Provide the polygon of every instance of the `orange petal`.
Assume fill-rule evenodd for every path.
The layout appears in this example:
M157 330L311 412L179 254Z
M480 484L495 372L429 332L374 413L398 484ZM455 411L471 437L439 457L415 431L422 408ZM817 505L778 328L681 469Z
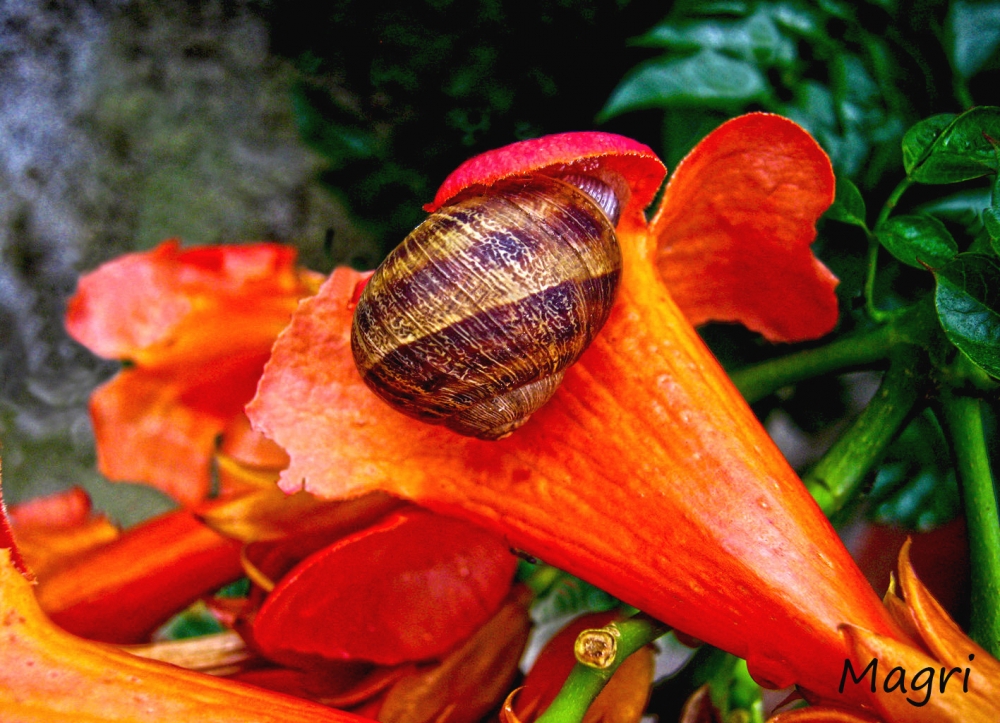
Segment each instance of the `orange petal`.
M33 499L14 506L8 511L16 535L18 546L31 570L41 578L48 578L59 569L73 564L75 560L119 537L119 530L104 516L93 513L89 496L82 488L75 487L58 493Z
M242 407L253 394L268 351L264 349L253 360L234 356L203 367L192 367L182 375L138 368L127 369L94 392L89 403L97 444L98 468L111 480L144 482L159 489L186 506L194 506L208 495L211 484L211 461L217 438L236 416L242 415Z
M392 686L378 713L380 723L474 723L493 710L513 681L532 625L527 611L532 597L523 587L514 589L496 614L460 646L445 657L441 663L403 678Z
M877 661L874 674L870 673L858 684L853 682L850 671L846 672L845 689L862 688L869 690L874 676L876 692L874 703L887 723L995 723L1000 717L1000 702L991 686L984 684L984 677L977 667L978 661L937 661L910 645L852 626L845 626L845 633L853 647L855 661L861 664L853 668L856 678L872 660ZM942 665L946 672L954 667L959 669L946 683L943 692L940 685L943 679ZM963 686L964 667L973 669L967 692ZM897 686L901 677L905 680L905 692Z
M128 359L140 366L157 367L178 365L250 349L268 348L291 314L299 298L309 292L310 281L300 275L294 265L295 249L275 244L206 247L181 249L178 240L168 240L151 251L123 255L82 277L68 305L66 323L69 334L99 355L115 359Z
M81 640L55 627L44 616L32 595L31 586L11 565L11 549L0 549L0 632L4 644L0 645L0 706L4 720L22 723L50 723L54 721L73 721L77 723L138 723L142 721L198 721L204 723L361 723L364 719L294 698L133 656L108 646Z
M114 542L92 551L81 559L47 577L40 577L37 592L39 602L53 620L71 632L94 639L119 643L142 642L162 622L201 596L239 577L242 571L239 562L239 545L213 532L188 512L177 511L153 519L128 530Z
M515 706L518 718L525 722L537 719L552 703L575 665L574 645L580 632L586 629L603 627L618 616L614 612L589 614L578 617L565 626L547 643L526 678ZM630 656L622 663L588 709L583 723L637 723L644 714L653 680L654 658L652 649L646 647Z
M965 635L916 576L909 555L911 544L909 538L899 552L900 583L905 601L923 641L937 660L943 665L974 669L976 675L975 682L979 690L989 699L997 702L1000 712L1000 662ZM970 656L974 656L974 660L970 661Z
M251 428L246 415L241 413L231 420L224 432L219 452L246 467L267 470L272 470L276 473L288 465L288 456L276 443ZM220 486L225 490L225 482L220 480ZM259 374L254 383L259 379Z
M501 723L523 723L517 716L514 710L514 699L521 691L521 687L511 691L505 700L500 713L500 719Z
M816 236L815 222L834 199L834 178L829 159L815 141L794 122L778 116L756 113L730 120L704 139L675 169L650 230L656 241L656 262L665 285L690 322L696 325L709 321L737 321L775 341L794 341L819 337L831 330L837 321L836 277L812 255L809 246Z
M315 290L315 276L295 270L293 249L271 244L180 249L178 242L169 240L150 252L125 255L82 277L67 310L67 327L72 336L103 356L130 360L134 365L95 392L90 402L97 443L99 469L111 479L150 483L189 507L205 498L210 486L210 460L219 434L244 435L238 422L244 405L251 397L273 341L288 320L300 297Z
M441 656L471 634L496 611L508 590L517 561L500 539L466 522L438 516L422 510L412 509L393 513L383 521L346 538L310 556L283 578L257 613L253 629L254 641L264 654L279 661L289 653L321 656L333 660L364 660L386 665Z
M405 503L382 493L374 493L351 501L332 501L321 499L303 490L290 496L284 493L276 486L278 471L263 473L242 467L229 458L219 457L220 478L228 478L229 492L225 497L202 504L195 511L206 524L224 536L247 543L282 539L290 537L318 536L331 541L369 525Z
M780 713L768 719L768 723L881 723L879 718L862 713L856 710L849 710L824 707L808 707Z
M255 425L289 452L291 461L280 482L288 493L304 488L324 497L341 498L381 489L449 514L460 514L502 534L510 544L589 581L668 624L746 659L753 674L780 688L795 682L818 692L834 692L847 649L838 627L849 621L892 635L900 634L828 522L734 387L670 298L650 262L647 237L639 233L621 233L625 269L618 300L603 331L568 374L553 399L512 436L495 443L460 437L443 428L421 424L393 411L368 390L355 369L350 348L351 301L359 273L338 268L315 297L305 301L277 342L248 414Z

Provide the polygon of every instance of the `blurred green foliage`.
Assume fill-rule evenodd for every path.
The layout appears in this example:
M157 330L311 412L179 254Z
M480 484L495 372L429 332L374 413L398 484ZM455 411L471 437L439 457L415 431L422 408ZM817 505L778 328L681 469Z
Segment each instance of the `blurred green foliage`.
M639 55L625 49L626 38L659 18L663 10L655 5L624 0L505 2L497 0L382 2L347 0L320 4L298 0L273 4L271 11L272 50L292 59L299 72L293 103L302 135L328 162L322 181L345 200L358 221L383 240L385 253L424 218L420 205L430 201L443 178L463 160L482 151L545 133L590 128L609 92ZM358 267L372 266L381 259L360 256L349 260Z

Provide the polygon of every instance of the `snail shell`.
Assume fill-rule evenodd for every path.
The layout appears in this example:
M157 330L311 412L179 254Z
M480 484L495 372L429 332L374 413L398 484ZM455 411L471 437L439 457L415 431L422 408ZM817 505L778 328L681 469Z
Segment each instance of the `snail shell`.
M573 175L560 179L544 176L512 179L462 195L430 216L389 255L364 288L354 314L351 341L356 364L367 385L394 408L414 418L447 427L463 435L495 440L507 436L553 395L567 367L576 361L604 324L612 306L621 271L621 253L614 230L620 206L612 188L594 177Z

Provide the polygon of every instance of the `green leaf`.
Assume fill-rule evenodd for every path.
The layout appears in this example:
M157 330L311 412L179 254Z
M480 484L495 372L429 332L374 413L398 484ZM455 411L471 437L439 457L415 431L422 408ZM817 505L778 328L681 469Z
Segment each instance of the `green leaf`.
M925 412L913 420L887 450L868 497L868 516L876 522L916 531L926 531L951 521L961 509L955 473L951 466L948 446L940 426L932 413Z
M627 112L645 108L698 106L725 109L766 97L770 89L763 74L754 66L746 62L734 59L711 50L705 50L693 55L680 58L669 56L661 57L641 65L624 79L614 91L598 117L599 122Z
M990 139L1000 139L1000 108L992 106L979 106L956 117L947 125L943 125L945 116L936 116L919 123L908 131L903 141L904 164L908 175L917 182L937 184L954 183L979 177L999 171L996 148Z
M877 238L884 247L901 262L913 267L934 269L944 265L958 254L958 246L943 223L934 217L926 215L904 215L890 218L875 230Z
M967 0L955 0L951 5L945 24L946 48L953 68L959 76L968 79L981 69L1000 47L1000 2L971 2Z
M990 194L987 188L966 189L934 199L917 207L915 211L932 215L944 221L962 225L970 236L974 237L980 233L983 227L982 216L984 210L990 206Z
M834 202L826 213L826 217L841 222L855 225L867 229L866 220L866 209L864 201L857 187L847 177L839 176L836 179L836 196Z
M922 161L929 153L931 148L940 135L956 118L955 114L939 114L920 121L909 129L903 137L902 148L904 167L907 175L911 175L918 163Z
M557 582L535 601L530 612L536 623L545 623L569 614L610 610L618 605L618 601L612 596L600 589L568 574L563 573Z
M672 20L662 23L634 41L633 45L664 48L684 53L706 50L714 50L737 59L766 66L775 65L784 68L790 67L796 60L798 53L795 40L780 31L767 7L762 7L748 17L736 20L728 19L717 19L683 22Z
M183 611L173 616L159 628L154 637L160 640L178 640L223 632L225 629L211 612L203 600L199 600Z
M982 221L989 237L994 251L1000 254L1000 213L1000 173L998 173L995 178L992 186L989 207L985 208L982 213Z
M949 340L972 361L992 376L1000 378L1000 260L985 254L964 253L958 256L945 266L935 271L936 284L935 301L939 319Z
M1000 208L995 207L984 209L982 217L985 228L991 240L991 244L995 251L999 254L997 243L1000 239Z

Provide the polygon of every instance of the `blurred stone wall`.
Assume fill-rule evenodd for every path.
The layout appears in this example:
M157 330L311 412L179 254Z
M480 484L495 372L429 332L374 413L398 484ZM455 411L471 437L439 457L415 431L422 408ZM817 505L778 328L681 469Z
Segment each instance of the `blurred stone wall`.
M93 443L85 403L92 388L115 372L117 364L95 358L64 334L61 315L79 274L123 252L149 248L165 238L179 236L187 245L270 240L297 244L306 265L324 272L366 241L348 225L334 199L315 182L320 161L299 142L288 93L295 74L288 63L269 54L268 28L259 15L260 3L98 0L65 2L2 0L0 4L0 422L5 496L8 502L82 483L99 504L127 524L164 505L149 490L105 483L93 470ZM331 228L336 242L332 250L323 246Z

